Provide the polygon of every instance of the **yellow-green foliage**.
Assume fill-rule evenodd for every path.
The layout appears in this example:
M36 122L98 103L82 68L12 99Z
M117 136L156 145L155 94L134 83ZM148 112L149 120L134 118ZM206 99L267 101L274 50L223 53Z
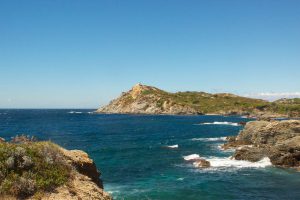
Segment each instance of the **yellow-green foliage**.
M193 108L200 113L206 114L207 113L214 113L229 112L240 111L252 113L254 110L259 111L268 111L283 114L287 114L293 116L300 116L300 99L281 100L273 103L268 102L263 100L243 97L230 94L213 94L202 92L184 92L170 93L160 90L149 89L143 91L142 94L146 99L150 95L159 97L157 102L157 106L160 107L162 106L164 101L171 102L175 104L187 106Z
M36 142L16 143L0 142L0 195L9 195L17 197L24 197L51 190L67 182L70 176L71 167L67 162L60 150L58 146L50 142Z

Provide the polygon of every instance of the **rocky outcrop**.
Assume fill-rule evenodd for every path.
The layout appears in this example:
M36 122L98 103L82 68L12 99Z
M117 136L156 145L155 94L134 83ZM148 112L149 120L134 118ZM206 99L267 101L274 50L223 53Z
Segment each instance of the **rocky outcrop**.
M98 113L145 114L174 114L189 115L206 114L229 115L243 115L251 117L258 117L264 119L283 117L288 117L289 115L300 116L300 104L296 104L297 102L290 104L276 103L272 103L262 100L243 97L232 94L226 93L213 94L202 92L180 92L172 93L161 90L157 88L140 84L136 84L132 89L127 92L123 92L120 97L112 101L106 106L100 108L95 112Z
M88 177L95 183L100 187L103 188L103 186L102 182L99 177L101 175L92 159L90 159L87 153L80 150L68 150L62 149L63 154L68 158L68 162L73 166L75 167L78 172Z
M238 160L246 160L254 162L258 161L265 157L269 157L273 165L284 167L291 167L300 168L300 120L285 120L283 121L256 121L248 122L243 130L241 131L237 137L232 137L228 138L228 142L223 146L225 149L232 148L236 149L235 153L233 157Z
M76 170L74 170L72 179L69 183L58 188L53 192L47 194L42 197L42 199L49 200L55 200L59 199L70 200L79 200L77 199L86 200L94 199L97 200L110 200L112 199L108 193L104 192L102 182L99 177L101 173L97 169L95 164L92 159L89 158L88 154L82 151L78 150L68 150L61 148L62 151L65 156L70 164L75 167Z

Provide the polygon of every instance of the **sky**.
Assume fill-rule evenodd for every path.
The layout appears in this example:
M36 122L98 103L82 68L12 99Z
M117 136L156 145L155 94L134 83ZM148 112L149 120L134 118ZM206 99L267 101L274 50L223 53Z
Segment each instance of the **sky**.
M91 0L87 1L79 0L0 0L0 108L96 108L107 103L137 83L155 86L171 92L182 91L228 92L241 95L275 99L284 96L300 96L300 0L143 0Z

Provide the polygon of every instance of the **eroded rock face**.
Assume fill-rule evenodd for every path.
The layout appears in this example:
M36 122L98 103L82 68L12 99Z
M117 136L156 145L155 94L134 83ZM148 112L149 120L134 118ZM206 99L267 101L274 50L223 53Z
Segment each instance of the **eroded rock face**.
M92 159L89 158L88 154L80 150L68 150L61 148L61 150L72 166L73 165L76 169L74 173L72 180L66 185L60 187L55 190L57 191L45 195L42 199L49 200L56 200L60 199L69 200L79 200L77 199L86 200L94 199L97 200L110 200L112 199L108 193L104 192L103 187L102 181L100 179L100 173L97 169L95 164Z
M95 183L100 187L103 188L103 185L101 180L100 179L100 175L101 175L92 159L90 159L87 153L80 150L67 150L63 149L62 151L67 158L69 158L69 162L75 167L78 172L89 177Z
M265 157L269 157L273 165L285 167L300 167L300 120L286 120L282 121L258 121L248 122L243 130L239 134L236 138L230 138L223 148L235 148L236 151L233 157L238 160L248 160L254 162L258 161Z
M101 188L88 177L79 173L76 173L72 181L67 185L62 186L56 189L56 192L50 193L45 195L42 199L45 200L79 200L77 199L85 200L89 200L93 199L98 200L112 200L108 193L104 192L102 188Z

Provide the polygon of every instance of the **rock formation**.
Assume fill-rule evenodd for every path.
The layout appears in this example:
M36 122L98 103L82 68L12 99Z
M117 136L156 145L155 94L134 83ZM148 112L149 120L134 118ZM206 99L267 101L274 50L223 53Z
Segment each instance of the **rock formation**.
M102 183L99 177L101 173L97 169L95 164L92 159L89 158L88 154L80 150L67 150L62 148L61 150L68 160L71 165L75 167L76 170L70 183L57 188L55 192L49 193L42 197L42 199L49 200L56 200L60 199L69 200L79 200L77 199L86 200L92 199L99 200L110 200L112 199L108 193L104 192Z
M256 121L248 122L243 130L235 137L229 137L227 143L222 146L226 149L231 148L236 148L235 154L232 156L238 160L246 160L254 162L258 161L265 157L269 157L273 165L283 167L289 167L300 168L300 120L284 120L282 121Z

